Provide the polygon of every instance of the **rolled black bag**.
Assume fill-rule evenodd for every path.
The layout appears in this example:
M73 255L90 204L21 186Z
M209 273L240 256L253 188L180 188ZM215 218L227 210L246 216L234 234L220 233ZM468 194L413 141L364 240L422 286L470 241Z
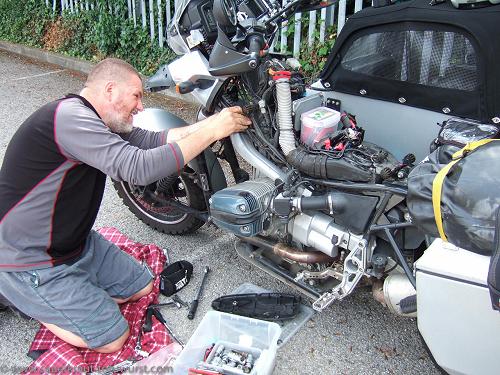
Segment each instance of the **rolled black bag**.
M488 139L470 143L465 148L453 154L452 161L448 163L451 151L448 144L444 147L439 147L422 162L412 170L408 178L408 189L407 204L414 223L425 233L433 237L439 237L459 247L484 255L492 255L496 230L496 213L500 205L500 140L492 140Z

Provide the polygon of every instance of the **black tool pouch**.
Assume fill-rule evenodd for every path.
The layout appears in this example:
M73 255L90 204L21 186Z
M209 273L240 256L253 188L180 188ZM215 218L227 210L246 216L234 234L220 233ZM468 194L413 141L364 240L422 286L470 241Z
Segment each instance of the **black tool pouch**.
M218 311L269 321L276 321L292 319L298 314L301 301L300 297L284 293L262 293L258 294L253 293L249 294L239 294L223 296L218 298L212 302L212 308Z
M192 275L193 269L193 265L187 261L183 260L172 263L163 269L160 275L160 284L159 288L161 293L166 296L170 296L176 293L188 284Z

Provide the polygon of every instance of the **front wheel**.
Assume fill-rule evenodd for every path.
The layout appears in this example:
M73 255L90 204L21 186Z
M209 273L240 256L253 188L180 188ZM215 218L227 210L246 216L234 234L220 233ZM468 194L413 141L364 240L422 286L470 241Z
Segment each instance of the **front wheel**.
M176 235L190 233L194 232L202 226L205 222L192 215L170 206L165 201L166 199L174 199L194 209L201 211L207 210L204 198L203 191L188 176L181 176L176 178L173 182L169 181L169 185L167 189L160 189L161 181L155 182L146 186L142 186L136 185L122 181L113 181L113 184L118 194L124 203L136 217L154 229L164 233Z

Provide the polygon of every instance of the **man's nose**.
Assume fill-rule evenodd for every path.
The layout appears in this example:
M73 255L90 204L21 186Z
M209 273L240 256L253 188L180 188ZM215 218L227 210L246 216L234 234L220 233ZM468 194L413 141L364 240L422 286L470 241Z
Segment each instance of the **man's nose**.
M142 99L139 99L138 104L136 107L138 111L143 111L144 109L143 102L142 104Z

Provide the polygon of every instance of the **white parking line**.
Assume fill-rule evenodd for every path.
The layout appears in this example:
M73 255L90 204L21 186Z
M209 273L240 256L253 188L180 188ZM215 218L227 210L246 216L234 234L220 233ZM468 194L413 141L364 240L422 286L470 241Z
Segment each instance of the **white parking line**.
M11 79L11 81L15 81L28 79L37 77L44 76L61 72L65 71L67 69L60 69L62 70L58 70L45 73L29 76L17 78Z

